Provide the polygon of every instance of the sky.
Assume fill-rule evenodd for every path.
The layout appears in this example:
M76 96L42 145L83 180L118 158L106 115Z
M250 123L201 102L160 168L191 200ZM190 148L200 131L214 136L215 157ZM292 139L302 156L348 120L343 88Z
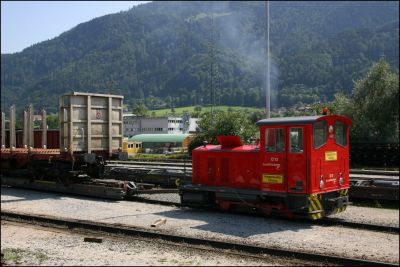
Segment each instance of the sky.
M1 53L13 53L20 52L24 49L34 44L51 39L72 28L81 23L86 22L100 16L127 10L136 5L146 3L151 1L1 1Z

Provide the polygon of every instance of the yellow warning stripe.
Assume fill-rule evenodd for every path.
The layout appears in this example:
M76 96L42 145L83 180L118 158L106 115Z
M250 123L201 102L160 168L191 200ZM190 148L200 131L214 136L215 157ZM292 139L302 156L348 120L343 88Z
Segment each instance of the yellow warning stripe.
M310 203L313 209L312 208L313 211L318 210L317 206L316 205L313 198L310 198Z
M320 210L324 210L323 204L322 203L323 199L322 194L313 194L309 196L308 195L309 207L308 205L309 217L310 217L314 220L321 218L323 214L323 212L311 213ZM343 189L338 191L338 192L340 196L344 196L348 195L348 189ZM338 213L342 212L346 210L346 205L342 207L337 209L332 212L334 213Z
M343 206L343 207L337 209L336 212L337 213L338 213L342 212L346 210L347 206Z
M323 210L322 203L321 205L320 199L322 199L320 195L310 195L308 198L310 204L308 208L310 213L314 211ZM312 219L318 219L322 217L322 212L317 212L319 213L310 214Z
M348 189L342 189L344 190L339 190L340 197L341 196L346 196L348 193Z
M342 196L347 196L348 194L348 189L341 189L343 190L339 190L339 195ZM338 208L336 209L336 213L339 213L345 211L347 206L342 206L344 207Z
M319 197L315 197L314 200L317 204L318 208L322 210L323 208L321 203L319 199L317 198Z
M318 218L317 214L310 214L311 218L314 220L318 219ZM311 206L308 207L309 211L310 212L314 211L313 210Z

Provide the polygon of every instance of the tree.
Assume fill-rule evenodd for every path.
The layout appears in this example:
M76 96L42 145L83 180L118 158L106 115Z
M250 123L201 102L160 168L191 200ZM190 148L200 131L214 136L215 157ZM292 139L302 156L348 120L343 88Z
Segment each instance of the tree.
M51 114L46 116L48 117L46 118L48 127L50 129L58 129L59 127L59 119L57 114Z
M336 113L350 117L353 121L353 126L351 129L351 139L361 141L390 142L399 143L399 129L399 79L398 72L391 71L390 66L382 57L379 62L373 65L365 76L356 82L353 91L352 97L349 99L342 94L336 94L332 105L336 109Z
M142 103L136 104L133 106L133 111L131 112L137 116L139 116L146 117L148 112L148 108L144 105L144 103L140 102Z
M203 141L206 141L211 144L218 144L217 140L217 136L223 135L228 136L239 136L244 143L248 143L251 137L255 137L258 133L256 126L251 122L247 115L239 111L232 111L228 112L219 110L218 111L214 111L214 113L208 112L203 113L198 123L200 131L196 136L189 146L189 151L201 145L202 145Z
M353 131L354 135L362 140L368 141L399 142L398 138L399 130L399 78L398 73L392 72L387 62L382 57L379 62L373 65L366 76L356 82L353 93L353 107L354 105L353 114L354 126Z

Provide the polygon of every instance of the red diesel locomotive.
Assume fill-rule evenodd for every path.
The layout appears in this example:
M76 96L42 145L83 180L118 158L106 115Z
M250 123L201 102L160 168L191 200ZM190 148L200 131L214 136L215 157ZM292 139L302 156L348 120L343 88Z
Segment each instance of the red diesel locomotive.
M257 122L260 129L260 142L256 145L243 145L238 136L218 136L219 145L205 145L194 150L192 155L193 163L193 171L192 184L182 185L180 192L182 203L191 206L211 206L216 205L225 210L232 208L250 208L254 211L269 214L277 212L290 218L296 216L318 219L327 215L344 211L348 204L349 174L349 128L352 124L350 120L344 117L336 115L293 117L264 119Z

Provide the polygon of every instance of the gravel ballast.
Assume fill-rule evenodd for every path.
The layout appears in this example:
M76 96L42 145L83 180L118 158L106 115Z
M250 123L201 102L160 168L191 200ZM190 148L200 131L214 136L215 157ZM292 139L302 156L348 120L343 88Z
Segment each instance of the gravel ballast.
M386 233L332 226L309 225L285 220L268 220L268 218L184 208L126 201L112 201L70 196L11 188L2 188L1 201L3 211L13 211L41 215L48 215L69 218L95 221L107 223L117 223L149 229L155 229L149 226L159 219L166 219L166 223L157 229L168 233L212 239L223 240L273 247L278 247L295 250L326 254L396 263L399 263L399 235L395 233ZM345 213L351 214L356 218L370 222L374 220L385 222L390 221L398 225L399 210L350 207Z
M244 258L236 255L213 252L178 246L172 246L169 244L133 239L111 238L95 236L97 239L102 238L102 243L84 242L85 235L60 231L21 224L2 222L1 229L1 241L2 253L6 254L7 258L6 264L15 265L25 265L32 266L41 265L52 266L67 265L74 266L78 265L85 266L101 265L99 266L114 265L118 266L125 265L149 266L164 265L170 266L175 265L180 265L189 266L194 265L219 266L267 266L288 265L299 264L288 260L278 260L274 258L268 258L265 260L250 258Z

